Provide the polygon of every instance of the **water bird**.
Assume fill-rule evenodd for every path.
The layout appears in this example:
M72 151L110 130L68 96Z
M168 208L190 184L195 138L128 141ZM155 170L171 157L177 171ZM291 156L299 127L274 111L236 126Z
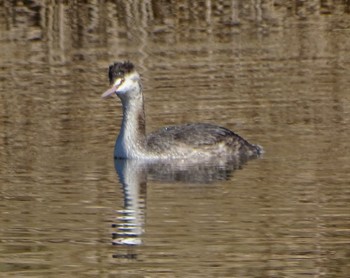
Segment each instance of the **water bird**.
M106 98L115 94L119 97L122 103L123 111L123 115L120 132L116 141L114 153L115 158L126 159L159 160L195 160L199 161L205 159L226 159L239 156L243 156L247 158L254 158L260 156L262 152L262 148L258 145L252 144L234 132L226 128L208 123L189 123L178 125L164 127L147 135L145 118L144 99L140 75L130 61L125 62L116 62L109 66L108 75L111 87L100 96Z

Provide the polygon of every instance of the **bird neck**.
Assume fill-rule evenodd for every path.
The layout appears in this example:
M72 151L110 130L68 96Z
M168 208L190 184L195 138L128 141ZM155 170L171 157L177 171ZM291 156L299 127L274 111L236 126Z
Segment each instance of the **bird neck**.
M144 104L143 95L140 88L140 91L136 94L131 97L121 98L122 103L123 107L123 116L121 128L116 144L115 149L115 156L125 158L135 158L140 156L140 152L144 151L145 145L146 132L145 119Z

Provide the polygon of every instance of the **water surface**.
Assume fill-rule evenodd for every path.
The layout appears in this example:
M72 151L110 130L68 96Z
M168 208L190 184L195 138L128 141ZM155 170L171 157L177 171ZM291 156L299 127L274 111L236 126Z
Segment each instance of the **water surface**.
M236 1L172 1L95 2L81 3L76 2L4 1L0 6L0 206L0 275L7 277L325 277L348 277L350 256L350 158L349 154L350 84L350 29L349 5L341 1ZM108 87L107 68L110 62L129 59L135 63L143 78L148 132L165 125L189 122L206 122L219 124L234 130L251 142L263 145L266 152L262 158L230 167L226 165L176 166L163 165L155 167L114 162L113 149L121 118L121 104L115 99L101 100L100 95Z

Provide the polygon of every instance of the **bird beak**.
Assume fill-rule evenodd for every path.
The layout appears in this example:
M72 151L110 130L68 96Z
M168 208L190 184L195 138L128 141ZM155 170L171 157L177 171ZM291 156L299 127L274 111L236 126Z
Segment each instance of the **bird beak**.
M124 80L122 77L121 79L117 79L116 81L111 88L110 88L101 95L101 99L102 97L103 99L108 97L116 92L119 87L119 86L123 84Z
M106 98L113 94L114 94L118 87L117 85L113 85L113 86L104 92L101 96L101 98L105 99Z

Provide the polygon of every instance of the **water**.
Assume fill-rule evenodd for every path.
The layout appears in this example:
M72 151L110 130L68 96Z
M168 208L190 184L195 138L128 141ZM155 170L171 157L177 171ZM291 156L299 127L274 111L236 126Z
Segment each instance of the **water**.
M44 4L39 1L4 1L0 6L0 209L0 277L318 277L347 277L350 272L350 165L349 146L350 78L348 71L350 64L350 7L345 1L187 1L183 2L139 1L98 3L55 2ZM147 125L149 131L165 125L189 122L207 122L220 124L234 130L251 142L263 145L266 152L263 158L230 168L224 165L160 165L154 167L113 161L113 148L121 118L120 102L113 99L106 101L100 99L100 94L108 88L107 67L112 61L132 60L142 74L145 89Z

